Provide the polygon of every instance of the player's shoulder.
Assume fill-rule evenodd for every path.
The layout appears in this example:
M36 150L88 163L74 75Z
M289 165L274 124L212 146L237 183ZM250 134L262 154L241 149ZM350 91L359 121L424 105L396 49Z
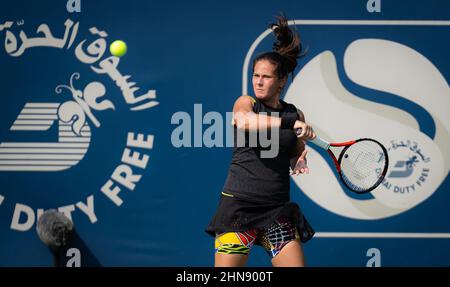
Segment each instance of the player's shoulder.
M255 105L257 102L255 99L247 95L242 95L236 99L233 108L233 112L248 112L255 111Z
M305 117L304 114L301 109L294 105L295 104L284 102L286 106L286 111L290 113L294 113L298 114L299 118L299 120L304 121Z
M294 104L286 102L282 100L281 101L284 106L284 109L288 112L296 113L298 109L297 108Z
M249 95L243 95L239 97L236 101L236 102L251 103L253 106L256 102L256 99Z

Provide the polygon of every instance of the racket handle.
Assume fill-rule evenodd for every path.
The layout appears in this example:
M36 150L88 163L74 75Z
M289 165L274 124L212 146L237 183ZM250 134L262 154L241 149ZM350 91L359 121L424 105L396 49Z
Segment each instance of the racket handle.
M328 150L330 146L330 143L329 143L317 136L316 135L316 139L315 137L311 142L322 148L326 150Z
M309 141L322 148L326 150L328 150L331 144L317 136L314 139L310 140ZM296 135L299 136L303 130L300 128L296 130Z

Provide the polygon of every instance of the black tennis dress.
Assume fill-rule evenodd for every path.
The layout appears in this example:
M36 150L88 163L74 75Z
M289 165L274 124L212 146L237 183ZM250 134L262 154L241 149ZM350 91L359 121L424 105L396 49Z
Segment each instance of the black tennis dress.
M279 129L279 152L277 156L272 158L261 158L261 151L271 149L262 143L250 144L250 132L245 132L245 144L238 144L237 130L235 126L235 143L230 167L217 210L205 231L212 236L226 232L241 232L256 228L264 228L276 221L280 217L287 217L296 228L303 243L314 237L314 231L296 203L290 201L290 177L289 172L290 160L295 149L297 138L293 130L289 129ZM254 113L264 113L269 116L286 116L299 118L297 108L293 105L280 100L283 108L275 109L267 106L257 99L252 98L254 103L253 108Z

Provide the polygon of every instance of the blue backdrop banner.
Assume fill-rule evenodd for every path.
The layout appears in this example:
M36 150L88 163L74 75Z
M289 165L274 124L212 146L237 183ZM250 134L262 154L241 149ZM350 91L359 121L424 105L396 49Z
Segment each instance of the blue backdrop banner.
M308 266L450 266L450 182L448 175L450 168L450 88L450 1L327 0L245 1L85 1L19 1L3 2L0 12L0 37L4 44L0 51L0 266L52 266L52 252L42 243L36 231L38 220L47 209L58 209L74 222L74 237L60 258L65 266L213 266L215 240L204 231L216 209L227 174L232 152L230 126L233 103L242 94L251 94L252 59L261 52L270 49L274 41L268 26L279 12L284 12L301 37L306 52L283 94L284 99L302 109L307 120L324 139L340 141L361 137L376 137L388 148L390 161L388 173L382 185L369 194L359 195L351 193L341 184L327 155L312 144L308 144L308 162L311 173L291 178L291 199L299 204L316 232L315 237L303 246ZM270 266L270 261L262 248L254 248L249 258L249 266ZM111 54L110 43L120 39L127 44L127 53L119 58Z

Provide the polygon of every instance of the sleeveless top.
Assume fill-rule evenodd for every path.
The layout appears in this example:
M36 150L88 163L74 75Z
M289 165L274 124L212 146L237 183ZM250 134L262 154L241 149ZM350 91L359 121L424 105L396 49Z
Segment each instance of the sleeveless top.
M269 150L272 146L266 147L258 140L256 145L252 143L251 136L252 132L259 139L260 132L238 131L236 125L234 128L234 145L232 158L226 181L223 188L223 194L231 196L251 202L261 202L282 203L290 200L290 177L289 173L290 161L294 154L297 138L293 130L289 129L278 129L279 133L279 150L277 155L272 158L263 158L260 153L265 150ZM256 114L262 113L269 116L279 117L286 116L293 116L299 119L297 108L293 105L280 100L282 108L276 109L267 106L262 102L257 99L253 98L254 103L253 110ZM238 132L245 135L245 145L242 144L238 145ZM265 136L270 142L271 137L269 128Z

